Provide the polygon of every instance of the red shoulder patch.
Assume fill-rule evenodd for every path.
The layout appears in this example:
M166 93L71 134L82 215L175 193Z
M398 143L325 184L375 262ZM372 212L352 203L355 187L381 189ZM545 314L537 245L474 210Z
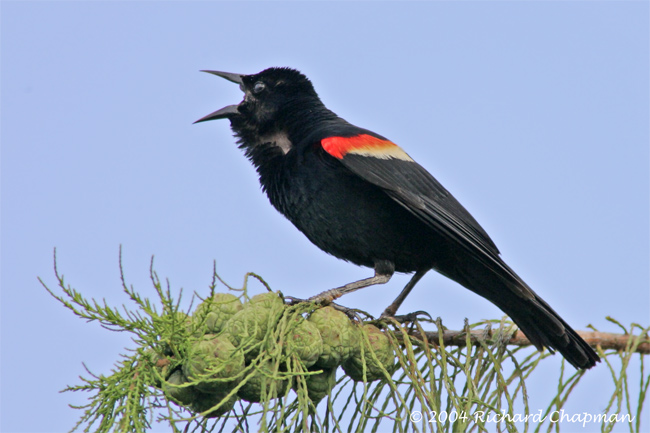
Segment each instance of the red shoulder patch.
M361 134L350 137L328 137L321 140L321 144L324 150L331 155L339 159L343 159L346 154L355 154L383 159L389 159L393 158L411 161L413 160L398 146L390 141L382 139L366 134Z

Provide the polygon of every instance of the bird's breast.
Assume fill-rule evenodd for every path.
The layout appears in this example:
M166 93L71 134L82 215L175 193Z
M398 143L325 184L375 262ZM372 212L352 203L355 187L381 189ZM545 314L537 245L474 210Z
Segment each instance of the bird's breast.
M360 265L373 267L375 260L388 260L395 263L398 271L409 272L419 269L422 260L428 260L419 253L430 248L428 232L420 221L391 198L380 188L356 176L331 156L312 154L299 155L292 151L283 158L282 164L278 165L274 174L260 179L272 205L284 215L318 247L334 256Z

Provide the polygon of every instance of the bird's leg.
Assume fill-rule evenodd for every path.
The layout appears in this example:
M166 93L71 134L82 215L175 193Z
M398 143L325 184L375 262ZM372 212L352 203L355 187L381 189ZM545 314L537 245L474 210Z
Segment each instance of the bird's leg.
M373 277L368 278L353 282L340 287L325 291L317 295L311 297L307 300L321 304L328 304L344 295L369 286L379 284L384 284L388 282L394 273L394 265L391 261L379 260L375 262L375 273Z
M395 317L396 312L413 288L422 277L427 273L429 269L425 269L423 270L418 270L407 284L402 291L397 297L384 311L381 315L380 318L391 317Z
M383 284L389 281L394 273L394 264L391 262L382 260L375 262L375 273L373 277L368 278L353 282L340 287L324 291L307 299L308 302L314 302L325 305L332 304L333 301L346 294L376 284ZM292 303L304 302L303 300L292 297L284 297Z

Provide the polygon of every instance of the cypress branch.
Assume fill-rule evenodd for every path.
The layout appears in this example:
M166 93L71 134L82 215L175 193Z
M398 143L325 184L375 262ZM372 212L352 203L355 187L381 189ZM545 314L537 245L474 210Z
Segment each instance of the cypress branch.
M127 331L134 335L135 348L126 349L109 375L95 374L88 370L80 385L66 387L65 391L90 393L88 404L77 407L82 417L71 430L142 433L166 422L173 432L260 431L294 432L391 431L481 432L526 430L532 425L539 431L561 431L551 414L561 411L586 371L575 371L563 361L557 379L557 394L543 411L530 408L528 394L536 392L525 382L550 353L530 350L527 338L507 318L470 324L467 319L463 331L446 330L439 318L435 323L437 330L425 330L426 322L416 320L405 325L392 321L356 324L337 311L306 303L287 306L257 274L247 273L242 289L231 288L214 272L207 299L192 295L199 305L186 311L181 310L180 293L162 285L151 263L150 276L158 299L154 301L142 297L125 281L119 251L122 289L133 306L111 307L104 301L89 300L66 283L55 262L56 290L41 282L48 292L75 315L111 331ZM650 377L644 369L644 357L650 352L649 327L633 324L626 326L610 317L606 319L624 331L618 334L594 330L578 333L598 351L613 379L594 413L624 413L626 419L603 417L597 421L603 431L610 431L617 422L625 422L631 432L641 432L641 417L650 383ZM260 280L269 293L248 297L248 278ZM631 386L627 377L637 365L641 371L638 385ZM216 283L223 283L230 293L216 293ZM439 414L433 418L417 416Z
M589 345L595 348L599 347L603 350L607 350L626 351L633 347L635 352L641 354L650 354L650 338L647 336L594 331L576 331ZM468 332L464 330L452 330L444 329L442 332L442 339L445 346L452 346L462 347L466 346L469 338L470 345L479 346L481 340L485 340L490 341L496 332L490 328L485 330L472 330ZM523 332L517 330L505 343L510 346L520 346L522 347L531 346L530 342ZM426 331L424 334L430 344L436 344L439 340L440 336L437 331ZM417 339L421 339L421 334L416 331L410 331L409 336Z

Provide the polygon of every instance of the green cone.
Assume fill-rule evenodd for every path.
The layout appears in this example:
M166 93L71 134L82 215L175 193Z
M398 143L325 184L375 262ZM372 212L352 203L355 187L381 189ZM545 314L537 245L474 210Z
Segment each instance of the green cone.
M189 405L194 401L196 393L195 387L193 386L179 387L189 381L187 379L180 368L173 372L166 381L162 382L162 388L165 396L175 402L185 406Z
M367 333L370 346L365 342L365 338L361 335L361 340L364 344L364 354L366 370L366 381L373 381L385 378L384 369L391 375L394 370L395 357L394 350L388 338L383 332L373 325L367 324L363 326L363 333ZM359 349L356 353L342 364L343 369L348 376L356 381L363 381L363 367L364 363ZM373 351L379 361L379 364L373 357L371 351Z
M286 336L286 351L289 355L294 354L302 361L305 367L309 367L313 366L322 354L323 350L323 342L319 330L315 324L306 320L301 316L296 317L298 325L291 329Z
M235 377L244 369L244 358L242 352L236 349L226 336L216 336L208 334L205 338L194 343L189 348L186 361L183 365L183 372L189 380L199 382L196 386L199 391L207 393L223 392L231 389L242 379Z
M220 403L227 396L228 392L205 393L197 390L193 401L189 406L192 411L196 413L201 413L207 411ZM237 400L237 395L233 395L229 400L225 402L218 408L209 412L204 415L207 418L216 418L232 410Z
M193 320L199 329L201 329L203 334L217 334L221 332L226 322L235 314L244 308L239 298L232 294L228 293L215 293L212 297L207 299L198 306L192 317Z
M313 367L310 371L322 370L322 372L314 375L305 376L305 380L308 394L308 396L316 406L324 397L326 397L330 391L336 385L336 374L337 368L319 368ZM298 391L298 384L294 381L293 390Z
M247 362L253 359L259 354L260 348L254 346L263 340L268 330L276 326L284 310L285 306L282 300L274 293L265 293L263 294L254 296L249 303L245 304L242 310L233 315L225 324L224 331L229 337L236 347L244 346L245 355Z
M348 317L343 313L330 306L315 310L307 320L316 326L322 338L323 344L323 350L321 355L315 364L316 366L326 368L333 368L338 366L352 355L358 349L359 341L359 327L352 323Z
M256 366L256 368L249 373L253 376L248 378L242 387L238 390L237 395L243 400L250 402L260 402L267 398L272 399L284 394L287 385L287 381L281 379L273 378L273 376L277 376L277 372L274 372L274 364L270 361L266 361Z
M248 304L255 305L263 305L267 308L271 309L276 308L284 308L285 304L278 294L274 292L267 292L253 296L250 300Z

